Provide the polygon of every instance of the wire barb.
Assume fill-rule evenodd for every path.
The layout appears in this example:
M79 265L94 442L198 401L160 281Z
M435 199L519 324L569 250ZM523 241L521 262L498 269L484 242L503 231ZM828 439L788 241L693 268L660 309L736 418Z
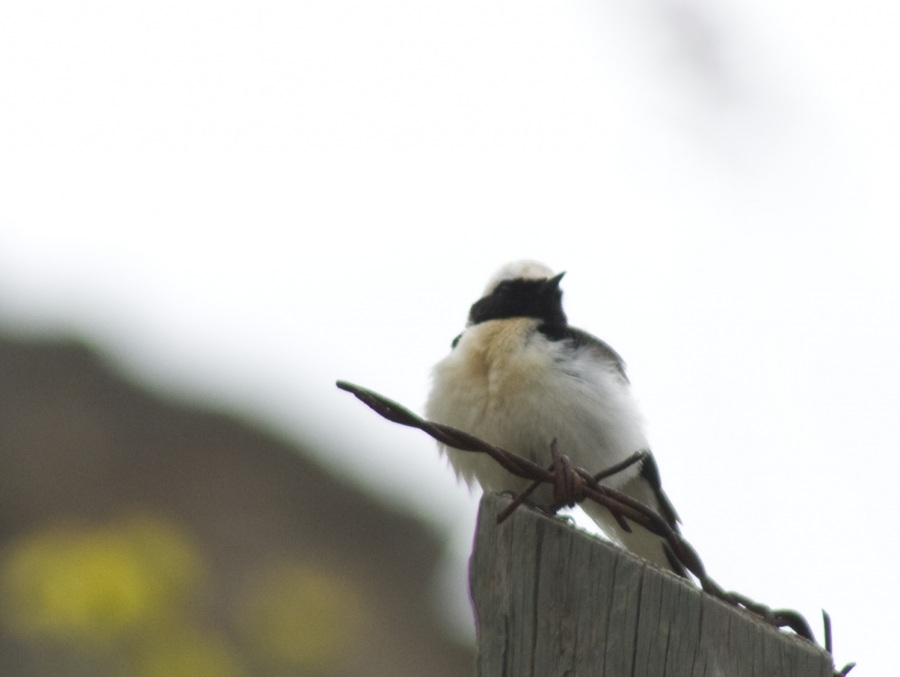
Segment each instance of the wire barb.
M594 474L573 465L568 457L559 451L557 439L553 439L549 450L551 462L546 468L516 454L491 444L459 429L425 420L398 404L372 391L344 381L337 381L337 387L352 394L387 420L421 430L440 442L458 450L487 454L513 475L530 481L527 487L517 495L498 517L498 522L505 520L543 483L553 487L553 501L548 510L553 513L562 508L589 499L607 508L625 530L631 531L629 521L637 524L662 538L674 558L697 579L703 591L731 605L745 610L779 629L788 628L800 637L815 643L814 636L806 619L799 612L784 609L774 610L739 593L726 591L708 575L696 550L657 513L648 506L600 482L644 460L647 451L637 451L624 461ZM823 611L825 622L825 650L832 655L831 619ZM834 677L845 677L856 664L849 663Z

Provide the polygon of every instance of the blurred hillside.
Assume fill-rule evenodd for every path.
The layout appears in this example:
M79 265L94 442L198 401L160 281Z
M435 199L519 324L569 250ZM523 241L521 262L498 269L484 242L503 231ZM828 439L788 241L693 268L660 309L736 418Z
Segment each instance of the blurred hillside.
M293 447L224 415L170 402L142 391L116 374L85 346L69 342L26 342L0 338L0 657L1 675L95 675L151 677L275 675L458 676L472 673L472 651L444 637L433 611L433 574L441 549L435 537L414 520L386 509L325 474Z

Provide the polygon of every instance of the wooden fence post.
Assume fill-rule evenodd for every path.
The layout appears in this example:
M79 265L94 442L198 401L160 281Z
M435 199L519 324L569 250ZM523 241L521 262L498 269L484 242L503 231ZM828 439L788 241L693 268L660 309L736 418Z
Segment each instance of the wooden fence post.
M478 677L832 677L832 658L816 645L778 630L705 594L681 580L559 520L549 518L523 506L501 525L495 519L510 499L493 493L482 498L473 553L470 562L470 586L475 608L478 638L477 673Z

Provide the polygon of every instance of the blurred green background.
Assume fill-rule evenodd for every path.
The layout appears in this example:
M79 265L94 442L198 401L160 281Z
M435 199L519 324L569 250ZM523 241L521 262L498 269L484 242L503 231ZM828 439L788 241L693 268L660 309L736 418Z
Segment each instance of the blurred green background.
M0 674L22 676L238 677L248 675L459 675L471 672L472 648L447 637L435 612L434 576L442 545L416 521L383 508L323 472L297 449L223 413L205 411L152 395L121 378L84 344L61 341L29 341L7 338L0 343Z

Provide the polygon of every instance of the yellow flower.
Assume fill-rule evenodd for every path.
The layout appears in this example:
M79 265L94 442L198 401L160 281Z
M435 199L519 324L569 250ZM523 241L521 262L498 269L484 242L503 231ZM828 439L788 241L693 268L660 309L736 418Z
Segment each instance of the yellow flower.
M197 578L201 563L189 540L177 529L165 522L147 516L120 521L104 527L51 526L26 536L12 546L0 566L0 580L7 602L2 610L3 620L14 631L26 637L94 642L114 641L138 628L167 615L185 587Z
M179 629L177 633L159 636L140 649L132 674L138 677L239 677L244 674L237 658L227 645L213 637L197 631Z
M298 668L314 670L338 667L346 658L346 649L354 644L363 625L364 613L362 597L350 580L319 568L297 563L283 563L263 573L254 583L249 593L243 615L243 629L258 653L267 659L290 664Z

